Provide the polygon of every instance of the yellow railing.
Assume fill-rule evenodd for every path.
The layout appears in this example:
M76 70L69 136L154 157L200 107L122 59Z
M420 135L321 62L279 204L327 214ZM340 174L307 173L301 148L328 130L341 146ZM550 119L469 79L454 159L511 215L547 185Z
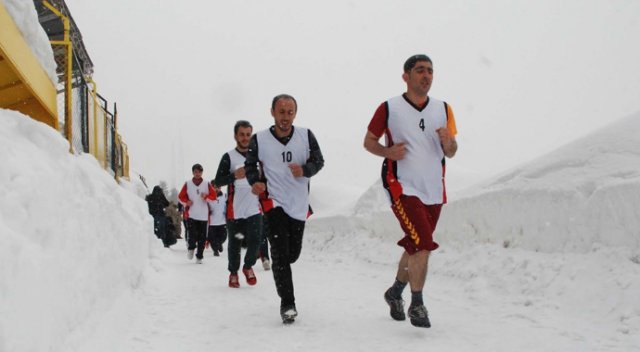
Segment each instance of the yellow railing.
M2 26L0 33L0 107L19 111L58 130L62 116L64 123L64 136L69 142L71 152L86 152L95 156L105 170L112 172L115 178L129 178L129 158L127 146L117 131L116 116L109 113L106 102L98 93L96 84L90 74L84 74L81 69L74 70L74 44L70 39L73 29L67 16L47 0L43 0L42 4L62 21L64 30L63 40L50 40L55 53L60 77L58 84L59 91L64 94L63 111L58 112L56 84L52 82L32 52L4 5L0 1L0 22ZM74 93L79 94L81 101L86 95L86 106L78 112L74 107L80 103L74 100ZM74 121L81 121L85 129L75 129L78 135L74 136ZM62 8L67 8L62 1Z
M70 23L69 18L65 16L46 0L41 3L62 20L64 27L64 39L60 41L51 41L51 45L60 45L66 48L65 52L66 58L64 65L64 90L65 94L64 111L64 117L65 137L70 141L70 150L73 151L72 138L72 83L73 65L72 67L73 49L70 39Z

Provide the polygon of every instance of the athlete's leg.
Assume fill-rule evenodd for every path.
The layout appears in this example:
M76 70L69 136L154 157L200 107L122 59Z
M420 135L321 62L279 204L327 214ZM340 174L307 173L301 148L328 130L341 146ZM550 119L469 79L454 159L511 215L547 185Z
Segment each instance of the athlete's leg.
M230 220L227 222L228 242L227 250L228 262L228 269L230 273L237 273L239 269L240 264L241 248L241 240L237 236L240 227L239 220Z
M407 263L408 261L408 280L410 284L411 291L414 292L422 291L425 283L428 269L428 262L430 251L425 250L421 250L409 256L406 252L402 256L408 255Z
M244 230L245 237L247 245L247 249L245 253L244 262L244 268L250 268L254 266L257 259L259 244L261 237L263 222L263 214L257 214L245 219Z
M409 282L408 264L408 260L410 256L406 251L404 251L400 259L400 260L397 271L396 279L401 282L405 283Z

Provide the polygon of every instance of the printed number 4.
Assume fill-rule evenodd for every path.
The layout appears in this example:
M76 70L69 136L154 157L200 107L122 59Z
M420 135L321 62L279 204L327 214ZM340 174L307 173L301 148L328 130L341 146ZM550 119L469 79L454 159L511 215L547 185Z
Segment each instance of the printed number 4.
M422 118L419 123L419 127L423 132L425 129L425 127L424 118Z
M292 155L291 151L286 151L288 152L282 152L282 156L283 162L291 162L292 160Z

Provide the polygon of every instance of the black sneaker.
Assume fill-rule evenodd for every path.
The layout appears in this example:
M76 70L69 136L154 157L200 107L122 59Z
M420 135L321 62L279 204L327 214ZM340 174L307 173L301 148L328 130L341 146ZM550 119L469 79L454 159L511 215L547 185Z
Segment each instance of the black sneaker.
M402 321L406 319L404 311L404 301L400 298L393 298L390 294L390 288L384 293L384 298L390 308L390 313L391 317L395 320Z
M281 317L284 324L290 324L294 322L298 314L295 305L289 305L291 306L287 306L281 307L280 312Z
M431 327L430 321L428 315L428 311L424 305L416 305L414 306L410 306L408 310L408 314L412 325L418 327L422 327L427 328Z

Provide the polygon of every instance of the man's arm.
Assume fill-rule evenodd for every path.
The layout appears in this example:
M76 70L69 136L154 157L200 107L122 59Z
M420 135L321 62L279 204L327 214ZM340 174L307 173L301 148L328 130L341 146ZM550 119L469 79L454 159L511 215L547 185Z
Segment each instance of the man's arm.
M364 148L371 153L375 155L393 160L400 160L404 158L405 152L405 143L398 143L393 145L389 147L386 147L379 143L379 139L381 138L372 133L371 131L367 131L364 140Z
M252 185L255 183L260 181L260 176L258 166L259 159L258 158L258 147L257 138L254 134L251 138L245 161L245 175L249 184Z
M187 184L185 183L179 193L178 197L180 201L184 204L188 206L192 204L192 201L189 199L187 191Z
M208 194L202 199L206 201L208 200L213 201L217 199L217 193L213 186L212 187L211 183L208 183Z
M439 128L436 132L438 133L441 143L442 148L445 156L451 159L456 154L458 147L455 137L451 135L451 134L447 128Z
M404 143L397 143L388 147L386 147L379 143L379 140L387 129L388 111L388 103L384 101L376 110L369 124L364 140L364 148L374 155L393 160L400 160L404 158L405 150Z
M306 164L302 165L303 176L309 178L313 176L323 168L324 164L324 159L317 140L311 130L308 130L308 135L310 152L310 156Z
M230 167L231 163L229 154L225 153L221 159L219 166L217 170L216 176L213 182L217 187L225 186L234 182L235 178L234 173L231 172Z

